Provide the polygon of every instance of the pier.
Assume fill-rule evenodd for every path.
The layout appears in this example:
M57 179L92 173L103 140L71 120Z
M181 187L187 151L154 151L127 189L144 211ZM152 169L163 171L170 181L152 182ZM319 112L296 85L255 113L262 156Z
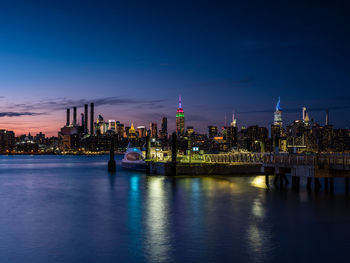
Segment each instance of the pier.
M263 158L263 154L259 153L242 153L238 152L236 153L214 154L206 154L198 155L200 154L177 155L176 162L170 158L156 161L154 160L150 162L150 174L173 175L235 175L257 175L261 174L261 169ZM174 166L176 167L175 172L174 171Z
M296 190L300 189L300 179L305 178L307 182L306 188L311 191L313 185L316 192L321 188L320 180L324 179L324 188L325 192L334 193L334 182L335 178L344 178L345 192L349 194L350 162L350 155L342 154L318 154L314 155L292 154L293 155L285 154L265 154L263 158L263 163L260 171L265 174L267 178L265 182L269 183L268 176L271 175L275 175L274 181L275 185L279 182L281 186L288 184L288 180L286 180L286 174L291 174L291 178L292 188Z

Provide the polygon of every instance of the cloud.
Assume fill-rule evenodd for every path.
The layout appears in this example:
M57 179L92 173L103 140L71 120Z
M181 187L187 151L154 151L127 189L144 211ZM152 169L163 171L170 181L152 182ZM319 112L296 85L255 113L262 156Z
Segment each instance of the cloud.
M0 117L13 117L28 116L32 116L43 115L44 113L27 112L0 112Z
M34 103L32 102L8 105L6 108L15 109L19 108L24 111L41 110L56 111L74 107L82 107L86 104L91 104L89 103L94 102L95 106L107 106L105 105L114 106L132 106L134 107L151 109L158 108L162 108L164 107L163 103L167 101L163 99L150 100L142 99L135 99L115 96L113 97L105 97L93 99L76 99L78 100L64 98L48 99L41 100Z

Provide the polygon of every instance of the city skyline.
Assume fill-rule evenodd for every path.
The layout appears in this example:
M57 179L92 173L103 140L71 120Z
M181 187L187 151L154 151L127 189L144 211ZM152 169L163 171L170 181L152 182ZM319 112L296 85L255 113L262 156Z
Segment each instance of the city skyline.
M60 129L67 121L67 116L70 119L69 124L74 124L74 116L73 112L74 108L77 110L76 117L77 115L76 124L81 126L82 119L79 118L80 115L86 113L84 109L84 105L90 105L91 102L86 100L80 100L81 105L71 106L64 103L60 105L51 102L51 104L60 109L54 111L60 111L61 115L62 123L56 122L57 129L54 128L52 132L38 128L28 131L23 129L23 133L20 129L16 129L16 124L12 126L6 127L6 123L2 128L8 130L12 130L18 135L31 133L32 135L41 132L48 136L56 136ZM149 122L137 122L128 119L124 122L125 118L121 115L119 119L112 115L107 116L113 116L109 118L102 112L94 110L94 122L96 122L100 114L106 121L111 120L118 121L126 126L130 126L132 123L135 126L143 126L147 127L151 122L158 124L160 128L162 118L166 117L170 122L168 127L170 132L176 131L176 111L171 115L158 114L159 118L150 120ZM299 111L295 110L285 109L280 106L281 100L279 96L276 107L277 110L277 105L283 113L283 126L290 124L295 120L303 120L304 109L305 111L307 109L308 115L310 112L309 108L303 106ZM245 114L250 112L231 111L233 112L232 118L235 118L235 125L240 128L243 127L247 127L256 125L264 127L268 127L272 125L274 116L273 115L274 110L266 110L265 112L269 114L270 119L266 120L259 121L261 122L244 125L244 119L239 119L237 120L237 114L242 116L244 118ZM207 134L208 130L208 126L213 125L220 127L230 126L231 121L230 116L225 115L223 120L208 122L198 121L199 125L194 127L196 131L203 134ZM39 114L32 114L29 112L19 112L17 117L17 113L3 112L1 118L14 118L19 117L21 115L28 117L41 117L46 114L37 113ZM329 114L329 109L324 109L322 118L318 121L317 119L313 121L323 126L326 122L326 115ZM186 114L186 120L184 128L186 130L188 125L189 126L193 127L193 123L197 123L194 121L188 120L188 116L192 114ZM88 115L88 127L90 127L90 122L91 112ZM182 98L179 95L178 105L180 108ZM73 110L68 113L65 113L66 109ZM113 102L111 97L111 102L106 101L106 105ZM322 110L318 109L314 112L322 112ZM343 129L348 127L339 127ZM96 102L92 102L96 106Z
M326 110L330 110L330 122L336 127L350 127L349 119L342 117L350 114L349 71L349 37L347 25L350 21L344 12L346 3L339 1L326 2L316 5L304 2L292 4L272 1L263 4L258 1L227 3L214 3L209 1L168 3L157 4L155 9L150 9L147 3L131 4L118 2L98 4L91 2L50 1L50 3L30 3L18 0L18 4L6 2L2 5L0 20L1 24L0 33L6 37L0 44L0 124L3 129L15 130L17 134L42 131L49 135L57 135L60 126L65 123L65 108L83 105L87 102L94 101L96 106L95 117L101 112L106 119L117 119L126 124L144 125L155 121L159 124L163 115L169 118L169 130L174 130L178 95L182 94L186 118L186 126L193 126L200 132L205 132L208 125L224 126L225 118L229 124L233 109L236 113L238 126L258 125L267 127L273 120L274 105L280 95L285 124L299 118L302 107L307 107L311 118L323 125Z

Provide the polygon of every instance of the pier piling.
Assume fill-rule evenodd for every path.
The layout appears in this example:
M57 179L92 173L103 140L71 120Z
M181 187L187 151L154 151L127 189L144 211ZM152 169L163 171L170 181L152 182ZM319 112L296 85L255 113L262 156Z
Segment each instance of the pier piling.
M312 178L310 177L308 177L307 180L307 185L306 186L308 191L311 191Z
M349 195L349 177L345 177L345 191L346 195Z
M150 173L150 158L151 160L150 151L150 137L151 136L147 135L146 140L146 174L149 175Z
M172 175L176 175L177 173L177 141L177 137L176 132L173 132L172 137L172 145L171 150L172 148L172 156L171 169L171 173Z
M110 160L108 162L108 171L111 172L116 172L116 163L114 157L114 148L115 146L114 137L111 138L110 149Z
M327 194L329 190L329 180L326 176L326 178L324 178L324 189Z
M269 176L267 175L265 175L265 183L268 187L269 185Z
M330 178L329 182L330 180L330 193L333 194L334 192L334 178Z

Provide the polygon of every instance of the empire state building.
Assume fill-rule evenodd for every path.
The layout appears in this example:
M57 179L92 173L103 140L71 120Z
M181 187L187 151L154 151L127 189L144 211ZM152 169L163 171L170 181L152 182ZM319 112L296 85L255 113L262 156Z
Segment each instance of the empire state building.
M182 135L184 134L185 128L185 123L184 112L182 106L181 100L181 96L179 96L179 106L176 113L176 130L177 134Z

